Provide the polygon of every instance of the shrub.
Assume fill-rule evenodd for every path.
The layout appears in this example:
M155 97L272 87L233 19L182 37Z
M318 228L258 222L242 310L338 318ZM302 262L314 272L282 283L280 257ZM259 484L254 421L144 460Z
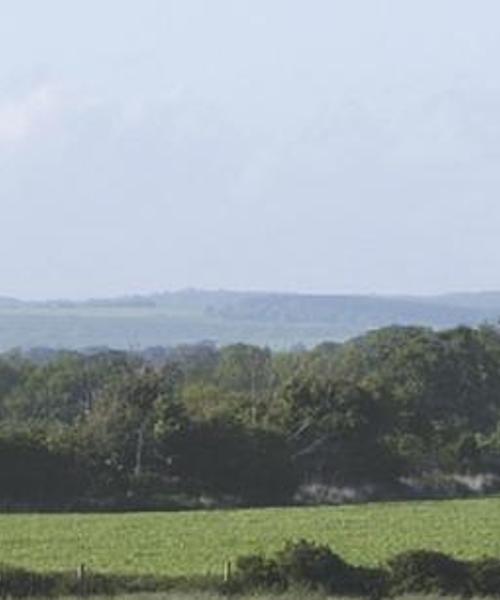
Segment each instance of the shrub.
M332 552L328 546L320 545L304 540L296 542L288 542L285 547L277 556L277 563L282 573L289 582L313 588L323 588L333 592L347 592L352 585L352 568L338 556Z
M387 576L385 571L381 569L353 567L331 551L328 546L320 545L304 540L296 542L288 542L283 549L270 559L255 555L240 557L237 561L237 569L234 578L226 588L230 591L241 591L256 589L284 590L292 586L324 591L337 594L364 596L379 598L383 596L387 589Z
M214 591L220 588L220 579L206 575L174 578L149 575L132 575L104 574L87 572L83 580L78 578L76 572L63 572L44 574L35 573L23 569L0 565L0 598L36 598L86 596L103 596L108 597L121 594L164 592L174 589L190 592L196 590Z
M56 576L44 575L5 565L0 565L0 598L21 598L29 596L47 596L53 594L57 586Z
M481 596L491 596L500 595L500 559L492 558L486 558L469 563L469 567L470 571L473 589L473 594Z
M275 560L256 555L250 555L238 558L236 565L235 583L237 587L243 590L250 589L284 589L286 586L286 582Z
M470 581L469 572L466 564L439 552L422 550L404 552L397 555L388 562L391 592L398 594L416 593L431 594L437 593L442 594L457 594L461 595L470 593Z
M345 594L378 599L385 597L389 593L388 574L384 569L380 568L356 567L351 567L350 585L349 589L344 590Z

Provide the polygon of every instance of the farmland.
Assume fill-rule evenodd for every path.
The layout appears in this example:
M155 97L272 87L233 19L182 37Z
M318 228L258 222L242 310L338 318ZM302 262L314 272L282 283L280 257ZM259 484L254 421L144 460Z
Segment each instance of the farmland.
M180 575L220 573L224 561L246 553L269 553L280 547L285 540L305 538L328 544L346 559L355 564L376 565L397 552L407 549L424 548L440 550L461 558L476 558L486 555L500 557L500 498L430 502L384 503L353 506L157 513L44 515L1 515L0 520L0 561L40 571L73 569L82 562L95 571L133 574Z

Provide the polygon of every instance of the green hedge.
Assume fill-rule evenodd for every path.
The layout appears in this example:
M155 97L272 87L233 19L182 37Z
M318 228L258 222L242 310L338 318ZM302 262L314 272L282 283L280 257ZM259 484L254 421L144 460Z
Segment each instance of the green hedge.
M230 584L230 590L240 592L269 589L284 590L295 587L324 591L331 594L382 597L388 590L386 572L382 569L372 569L352 566L331 551L330 547L303 540L296 542L288 542L273 558L266 558L257 555L240 557L236 564L236 573Z
M0 597L5 598L11 597L15 598L19 598L31 596L47 596L52 595L56 592L58 585L57 577L53 575L43 575L27 571L23 569L10 567L6 565L0 565Z
M391 592L400 595L411 593L430 594L458 595L470 593L472 585L468 564L450 557L440 552L422 550L403 552L388 561L388 567Z
M77 573L37 573L0 564L0 598L48 597L79 595L109 595L140 592L179 591L212 591L234 594L258 591L284 592L292 588L322 591L334 595L378 598L409 594L500 597L500 559L486 558L474 561L462 561L438 552L423 550L410 551L398 554L389 560L386 565L378 568L367 568L350 565L337 555L327 546L302 540L288 543L272 557L256 555L244 556L237 559L235 572L224 582L221 577L207 576L184 578L109 575L86 573L84 577L78 577Z
M148 576L116 575L87 572L84 577L78 576L76 571L71 573L60 572L43 574L5 565L0 565L0 598L10 598L80 596L112 596L116 594L122 594L148 592L164 592L174 590L190 592L203 590L214 591L221 589L221 581L210 576L204 576L185 578L175 578Z
M257 556L243 557L237 561L237 568L232 586L239 591L249 591L257 589L288 589L295 586L323 590L330 594L360 596L375 598L409 594L468 596L500 596L500 559L491 558L472 561L461 561L435 551L419 550L400 553L379 568L366 568L349 565L326 546L322 546L303 540L288 544L272 558L265 558Z

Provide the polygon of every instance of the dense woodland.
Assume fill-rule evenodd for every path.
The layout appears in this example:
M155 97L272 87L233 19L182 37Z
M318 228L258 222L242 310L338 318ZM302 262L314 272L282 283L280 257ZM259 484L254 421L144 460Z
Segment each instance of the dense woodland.
M219 504L268 504L301 501L300 490L316 485L356 489L377 489L384 496L409 494L410 482L479 475L500 476L500 330L492 325L473 329L464 327L440 332L418 327L393 327L377 330L345 343L323 343L314 348L272 353L268 348L239 344L218 348L209 343L171 348L150 348L142 352L93 351L84 352L38 350L6 353L0 356L0 501L4 507L95 508L194 505L200 498Z

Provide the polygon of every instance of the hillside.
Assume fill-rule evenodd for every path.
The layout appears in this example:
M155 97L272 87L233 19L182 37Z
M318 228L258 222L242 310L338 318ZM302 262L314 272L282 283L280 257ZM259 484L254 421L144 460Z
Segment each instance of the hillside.
M394 324L427 326L439 329L451 327L461 324L476 325L486 321L495 322L500 318L500 293L455 294L432 297L411 297L324 295L185 290L144 296L129 296L107 299L93 299L81 302L65 301L25 302L12 298L0 298L0 350L43 346L77 348L104 346L119 348L140 348L159 345L166 346L210 340L222 345L240 341L280 348L287 348L297 344L311 346L325 340L343 340L371 329Z

